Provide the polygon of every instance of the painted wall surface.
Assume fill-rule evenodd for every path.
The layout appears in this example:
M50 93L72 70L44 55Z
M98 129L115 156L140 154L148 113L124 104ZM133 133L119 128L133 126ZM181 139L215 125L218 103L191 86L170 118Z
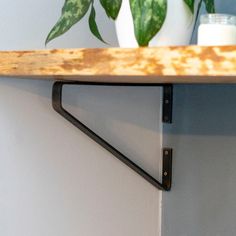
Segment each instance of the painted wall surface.
M174 121L173 126L165 128L165 140L174 150L174 158L173 187L171 193L163 193L163 235L174 236L205 236L220 235L234 236L236 231L235 221L236 217L236 174L235 170L236 162L236 150L235 146L236 138L236 127L235 123L236 115L235 110L236 86L192 86L175 86Z
M162 220L163 224L162 231L164 236L223 236L221 235L234 236L236 232L236 173L235 169L236 165L236 126L235 122L236 118L236 88L234 85L222 86L209 86L205 85L193 86L188 85L184 86L175 86L174 91L174 104L173 125L164 127L164 139L166 144L174 148L173 187L171 193L163 193L163 216ZM224 0L217 0L217 9L222 13L227 13L236 14L236 4L234 0L222 1Z
M92 141L57 114L51 107L51 94L52 82L47 81L7 79L1 78L0 83L0 236L25 236L29 235L40 236L64 235L73 236L110 236L131 235L140 236L158 236L160 232L160 215L161 193L121 163L113 158L109 153ZM159 178L160 154L161 150L160 95L160 90L156 88L122 88L92 87L74 88L66 87L64 95L65 106L92 128L156 177ZM54 1L16 0L12 1L2 0L0 4L0 50L38 49L43 48L46 35L59 16L63 0ZM80 24L76 26L66 35L50 44L49 48L99 47L105 46L92 37L87 28L87 18ZM104 39L117 46L113 24L104 19L101 8L97 14L99 26L103 26Z

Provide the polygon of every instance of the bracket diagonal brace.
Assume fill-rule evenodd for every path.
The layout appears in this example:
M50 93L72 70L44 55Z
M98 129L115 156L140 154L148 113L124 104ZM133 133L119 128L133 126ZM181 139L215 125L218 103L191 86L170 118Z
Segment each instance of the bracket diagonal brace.
M163 148L163 160L162 179L162 183L159 182L140 167L111 145L106 141L94 132L72 115L68 111L63 108L62 103L62 91L63 85L92 85L115 86L160 86L162 85L127 84L123 84L111 83L113 84L105 83L98 83L76 82L61 82L59 81L54 83L52 91L52 103L54 110L58 112L62 116L71 123L108 151L125 164L145 179L151 184L160 190L167 191L171 190L172 168L172 149L168 148ZM163 98L163 121L166 121L167 123L171 123L172 107L172 85L164 85Z

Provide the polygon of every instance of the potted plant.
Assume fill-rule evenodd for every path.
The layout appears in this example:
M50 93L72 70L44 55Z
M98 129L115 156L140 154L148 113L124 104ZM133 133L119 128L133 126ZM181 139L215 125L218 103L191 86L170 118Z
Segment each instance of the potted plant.
M151 46L162 45L181 45L189 43L192 33L201 5L205 4L208 13L215 13L215 7L214 0L130 0L98 0L104 9L104 11L109 18L116 21L116 29L119 43L121 47ZM91 31L97 38L105 43L105 42L100 33L96 21L96 11L94 5L94 0L66 0L62 9L61 17L50 32L46 40L46 44L57 37L58 37L67 32L73 25L77 23L90 11L89 20L89 26Z

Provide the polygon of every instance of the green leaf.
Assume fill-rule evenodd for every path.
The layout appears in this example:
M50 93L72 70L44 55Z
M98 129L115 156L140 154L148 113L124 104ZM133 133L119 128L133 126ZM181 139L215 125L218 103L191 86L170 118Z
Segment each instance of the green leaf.
M108 17L110 17L114 20L116 19L119 13L121 7L122 1L123 0L100 0L100 2L102 6L105 10Z
M91 11L89 19L89 24L90 30L93 34L96 37L101 41L104 43L106 43L103 39L98 29L96 21L96 14L93 4L91 10Z
M195 22L194 23L193 32L194 32L197 26L197 22L200 12L201 7L203 0L200 0L200 2L198 4L196 15ZM193 33L192 36L193 38ZM191 39L192 41L192 38Z
M191 11L193 15L194 13L194 6L195 0L184 0L184 1L187 5Z
M136 38L139 45L140 46L148 46L148 45L150 41L159 31L164 23L167 11L167 0L130 0L130 5L134 23L134 29Z
M203 0L205 4L207 12L210 13L215 13L215 5L214 0Z
M91 4L92 0L65 0L64 7L63 5L61 16L60 18L47 37L46 42L46 44L57 37L58 37L66 32L75 24L82 19L87 12Z

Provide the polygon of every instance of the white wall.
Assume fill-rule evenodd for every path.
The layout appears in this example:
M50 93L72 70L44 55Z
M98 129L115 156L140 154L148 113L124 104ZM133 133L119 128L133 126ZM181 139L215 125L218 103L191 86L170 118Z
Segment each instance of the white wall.
M116 235L139 236L159 236L161 216L160 215L161 193L118 161L52 110L51 105L51 81L21 80L0 78L0 85L0 236L24 236L28 235L41 236L63 235L104 236ZM160 109L160 90L156 88L65 88L65 105L89 125L156 177L159 176L161 136ZM48 32L58 18L63 1L31 0L16 0L12 1L2 0L0 4L0 50L40 49L44 47L44 41ZM48 47L94 47L105 46L92 38L87 28L87 22L85 19L81 24L76 26L66 35L54 41ZM116 40L113 25L100 16L101 10L98 14L100 27L102 25L106 40L116 45Z

